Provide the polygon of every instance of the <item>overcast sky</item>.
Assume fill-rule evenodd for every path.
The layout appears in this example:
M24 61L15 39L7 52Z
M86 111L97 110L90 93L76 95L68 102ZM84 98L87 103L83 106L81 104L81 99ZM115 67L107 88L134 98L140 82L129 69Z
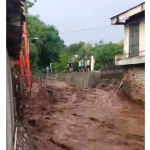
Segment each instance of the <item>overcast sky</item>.
M118 14L139 4L143 2L143 0L37 0L37 1L33 7L28 11L33 15L39 15L41 20L48 24L53 25L55 25L58 30L59 30L61 38L64 40L67 45L75 43L81 41L90 42L92 45L102 39L106 42L112 41L113 42L117 42L124 38L124 33L123 26L112 26L109 18ZM74 31L81 30L83 29L90 29L83 31L77 32L73 32L69 33L70 31ZM98 28L96 27L103 27L101 28L95 29L91 29L89 28Z

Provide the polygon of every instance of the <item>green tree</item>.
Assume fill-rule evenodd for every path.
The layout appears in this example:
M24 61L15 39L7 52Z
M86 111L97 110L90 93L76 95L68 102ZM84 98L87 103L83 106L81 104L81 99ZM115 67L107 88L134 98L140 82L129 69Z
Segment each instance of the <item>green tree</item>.
M25 3L26 12L28 13L28 9L34 6L34 3L28 0L26 0Z
M36 17L29 14L27 16L27 22L28 28L29 38L33 38L37 37L40 39L35 41L31 40L30 41L30 49L31 65L32 69L36 70L40 70L43 68L44 68L52 62L52 61L55 62L59 59L59 55L60 53L64 48L64 41L60 38L58 30L53 26L47 25Z
M118 43L111 43L113 42L106 43L105 44L103 40L101 40L93 46L91 44L83 42L82 41L78 43L72 44L66 48L68 49L62 53L66 54L68 59L67 59L61 55L61 61L59 61L59 66L58 64L56 68L57 68L62 71L64 67L67 67L66 66L67 62L69 62L70 59L69 58L74 55L79 55L80 58L87 56L88 58L92 55L94 56L96 63L95 68L97 69L101 69L105 67L105 68L110 67L115 65L115 55L124 53L123 52L123 41L121 41ZM75 66L77 66L73 69L77 70L78 61L75 61ZM66 60L68 60L65 63L63 62ZM65 60L63 60L64 58ZM62 66L60 65L62 64Z
M69 46L68 47L68 52L70 56L75 55L79 55L81 57L88 56L92 54L92 50L91 52L92 46L88 43L86 43L81 41L78 43L73 44Z
M35 41L34 40L30 40L30 52L31 64L32 70L40 71L41 70L47 66L52 62L54 65L54 69L64 72L66 69L66 64L71 60L72 56L77 55L81 58L85 56L89 57L92 55L94 55L96 62L96 69L100 69L104 67L108 67L112 65L114 65L114 61L115 55L123 53L123 41L118 42L120 43L114 43L110 42L105 44L104 40L99 40L93 47L91 44L80 41L79 43L75 43L68 46L64 45L64 41L60 38L58 30L52 25L48 25L35 16L28 14L27 17L27 22L29 37L30 38L38 37L40 39ZM30 2L32 1L27 0L26 3L26 12L27 10L27 13L29 8L33 7L34 3ZM76 63L76 70L77 68L78 63L76 60L75 65Z
M113 43L109 42L111 43L100 45L96 45L94 49L94 55L96 62L96 69L101 69L103 67L108 67L114 65L115 61L115 55L120 54L124 53L123 52L123 43Z
M67 68L66 69L67 65L68 61L69 63L70 58L68 54L67 55L66 51L62 51L59 56L59 60L58 61L54 63L54 69L57 70L62 71L60 72L65 72Z

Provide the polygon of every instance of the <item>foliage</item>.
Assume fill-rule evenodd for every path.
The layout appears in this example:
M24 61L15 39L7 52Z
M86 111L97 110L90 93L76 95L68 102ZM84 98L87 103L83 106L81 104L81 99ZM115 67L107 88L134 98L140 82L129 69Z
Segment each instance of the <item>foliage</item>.
M26 12L28 12L28 9L34 6L34 3L28 0L26 0L25 7L26 5L25 9L26 7Z
M76 60L74 63L74 71L76 72L80 71L77 69L79 69L78 65L78 61Z
M80 58L86 57L90 58L91 55L93 55L95 59L96 62L95 67L96 69L100 69L104 67L108 67L112 65L114 65L114 61L115 55L123 53L123 40L118 43L114 43L110 42L108 43L104 43L104 40L101 40L93 46L91 44L81 41L78 43L71 44L70 46L66 46L64 45L64 41L60 38L58 30L53 26L52 25L48 25L46 24L37 17L29 14L27 16L27 22L28 28L29 38L33 38L37 37L40 39L38 40L32 40L30 39L30 52L31 64L32 70L38 71L45 70L46 66L48 66L52 61L54 69L62 72L66 71L66 64L70 62L72 57L75 55L79 55ZM30 8L35 4L27 0L26 2L26 6L27 12L29 8ZM78 68L78 62L76 59L74 66L76 71Z
M27 14L27 24L29 37L30 49L31 68L35 71L39 71L44 69L52 62L57 62L59 58L59 56L61 52L65 47L64 45L64 41L60 38L58 30L53 26L52 25L48 25L46 24L37 17L29 14ZM28 9L32 7L35 4L27 0L26 3L26 10L28 13ZM35 40L36 37L38 37L38 40Z
M69 55L79 55L81 57L87 57L85 56L89 57L92 53L91 52L92 45L91 45L88 43L82 42L78 42L80 43L71 44L73 45L68 46L68 51Z
M115 61L114 59L116 54L122 54L123 52L123 41L121 41L118 43L114 43L110 42L106 44L105 44L103 40L101 40L97 43L95 43L95 46L90 45L89 43L81 42L73 44L67 47L66 51L63 52L63 54L60 54L60 58L58 63L55 63L55 69L57 69L61 71L65 71L65 69L67 62L69 62L71 57L74 55L79 55L80 57L81 58L86 57L90 58L91 55L93 55L95 59L96 62L95 67L96 70L102 69L103 67L107 68L115 65ZM76 60L74 64L74 70L77 71L78 69L78 61ZM68 57L65 57L66 56Z
M100 45L96 44L96 46L94 48L94 56L96 61L96 65L95 68L97 69L101 69L103 67L108 67L114 65L115 61L115 55L120 54L124 53L123 52L123 43L111 43L111 42L107 44L102 44Z
M60 52L64 49L64 43L62 39L59 36L58 30L53 26L47 25L36 17L29 14L28 13L27 20L28 30L29 34L29 38L32 38L30 39L37 37L40 39L38 40L30 40L30 49L31 65L32 69L36 70L36 71L40 69L40 68L44 68L48 65L53 61L55 61L54 62L58 60Z
M69 63L69 55L65 52L67 51L62 51L59 56L59 60L56 62L54 62L54 69L57 70L62 71L60 72L65 72L67 68L66 69L67 65L68 61Z

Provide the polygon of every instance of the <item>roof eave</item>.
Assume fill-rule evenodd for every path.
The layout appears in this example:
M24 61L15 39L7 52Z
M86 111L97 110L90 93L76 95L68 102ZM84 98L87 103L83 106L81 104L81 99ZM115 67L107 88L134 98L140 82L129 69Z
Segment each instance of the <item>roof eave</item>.
M141 4L130 9L126 11L121 13L122 14L119 14L109 19L111 19L111 24L114 25L122 25L126 23L121 21L124 21L135 15L144 11L145 11L145 2Z

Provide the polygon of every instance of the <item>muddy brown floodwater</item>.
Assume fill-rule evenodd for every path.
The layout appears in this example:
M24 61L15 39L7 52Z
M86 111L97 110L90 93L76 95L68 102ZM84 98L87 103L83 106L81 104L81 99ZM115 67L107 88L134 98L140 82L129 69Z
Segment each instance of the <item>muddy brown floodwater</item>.
M39 93L35 100L34 104L28 113L26 117L31 127L27 129L29 138L31 139L33 145L36 150L144 150L144 120L145 112L142 107L132 103L123 96L120 98L114 90L105 90L96 88L94 89L79 90L70 87L66 84L61 83L58 90L57 94L57 98L55 98L55 103L50 97L45 96L45 92L44 88L40 89ZM31 102L29 100L28 104Z

